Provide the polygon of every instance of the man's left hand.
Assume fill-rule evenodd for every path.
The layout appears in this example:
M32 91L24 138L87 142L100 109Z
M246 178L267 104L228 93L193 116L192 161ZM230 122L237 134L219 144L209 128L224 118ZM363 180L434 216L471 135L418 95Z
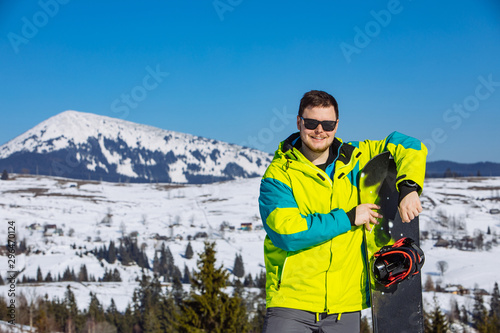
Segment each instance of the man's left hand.
M398 208L403 223L408 223L420 214L423 210L421 204L420 199L417 192L414 191L405 196L401 201Z

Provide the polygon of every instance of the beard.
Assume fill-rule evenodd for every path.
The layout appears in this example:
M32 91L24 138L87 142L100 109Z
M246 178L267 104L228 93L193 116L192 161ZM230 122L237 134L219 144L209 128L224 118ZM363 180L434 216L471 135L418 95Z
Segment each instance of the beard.
M320 144L313 144L315 143L308 140L312 139L308 137L306 140L302 139L302 144L310 151L316 154L321 154L328 150L329 150L330 147L333 141L333 138L329 138L324 140L325 141Z

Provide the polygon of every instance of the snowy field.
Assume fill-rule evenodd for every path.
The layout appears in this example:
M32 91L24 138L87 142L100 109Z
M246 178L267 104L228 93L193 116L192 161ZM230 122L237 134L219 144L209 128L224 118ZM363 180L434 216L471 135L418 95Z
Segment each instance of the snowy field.
M62 298L69 283L81 309L86 308L90 300L89 292L95 293L105 308L114 300L119 310L123 310L131 300L133 291L137 284L135 280L141 273L139 266L124 266L119 263L100 262L92 255L79 254L109 244L110 239L116 241L123 235L137 232L138 243L145 248L151 267L155 252L164 241L173 254L175 263L182 271L185 264L190 270L196 268L197 254L203 250L203 239L190 240L196 256L191 259L183 258L189 237L205 231L216 243L218 263L231 270L237 253L241 254L245 267L245 273L254 276L264 270L263 247L264 231L259 217L258 200L260 179L256 178L206 185L130 184L78 181L52 177L13 175L10 181L0 181L0 217L3 222L0 231L0 238L7 239L7 221L14 221L17 241L25 239L31 255L17 255L15 270L23 271L18 277L36 278L38 266L45 277L49 271L53 277L61 275L67 267L77 272L84 263L90 275L101 278L106 269L118 268L123 282L44 283L17 285L17 293L22 292L28 299L45 296ZM500 178L460 178L456 179L427 179L422 199L424 211L421 217L421 231L427 231L430 238L421 242L427 260L423 268L423 283L429 276L444 289L448 285L460 285L467 289L479 288L491 293L494 283L500 281L500 247L486 245L500 233L500 215L491 214L490 210L500 208ZM484 235L484 251L433 247L438 241L431 236L439 234L444 239L461 239L467 235L474 237L481 233ZM472 305L472 295L459 296L448 293L436 293L442 310L449 310L452 298L460 304ZM44 235L44 225L56 225L65 235ZM0 256L0 268L4 281L7 268L7 256ZM437 261L446 261L447 268L442 275L437 266ZM433 304L434 293L423 293L426 303ZM241 223L252 223L253 231L241 230ZM0 294L7 298L7 286L0 286ZM157 240L157 235L176 238L168 241ZM234 228L221 231L222 222ZM41 226L37 231L28 228L37 224Z

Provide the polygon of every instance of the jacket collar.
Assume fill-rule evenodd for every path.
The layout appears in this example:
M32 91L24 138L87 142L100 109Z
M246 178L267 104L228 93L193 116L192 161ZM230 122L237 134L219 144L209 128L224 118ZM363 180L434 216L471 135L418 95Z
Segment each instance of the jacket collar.
M336 137L330 147L330 152L328 160L327 175L328 173L331 177L335 168L335 163L338 161L345 165L349 163L356 148L353 146L348 144L344 144L342 140ZM289 160L301 161L306 163L310 163L299 150L302 145L299 132L297 132L292 134L280 144L280 147L276 153Z
M329 149L330 149L330 153L327 161L329 165L339 157L343 157L343 160L347 160L345 162L347 164L352 154L352 149L347 148L345 144L343 144L342 140L336 137L335 137L333 142ZM302 145L302 141L300 137L300 132L296 132L291 135L286 139L282 143L280 147L282 153L290 159L290 153L296 159L298 159L295 154L295 150L300 150Z

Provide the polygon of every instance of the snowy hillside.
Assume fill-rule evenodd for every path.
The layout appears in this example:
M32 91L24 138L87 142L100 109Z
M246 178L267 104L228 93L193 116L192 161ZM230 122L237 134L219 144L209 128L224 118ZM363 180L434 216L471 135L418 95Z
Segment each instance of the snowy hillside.
M244 179L205 185L133 184L82 181L73 181L61 178L18 175L9 180L0 182L0 214L4 226L0 232L3 238L7 233L6 221L15 221L18 242L25 239L31 254L17 256L17 270L23 270L19 277L35 278L39 267L44 277L50 272L53 277L63 274L68 267L76 272L85 264L89 273L100 279L107 269L118 269L123 282L62 282L21 284L17 287L28 297L48 295L62 298L68 284L72 286L81 308L88 306L90 291L94 292L106 308L114 298L119 310L123 310L131 300L133 289L138 285L135 281L141 270L137 265L125 266L117 262L113 264L97 260L94 255L84 252L109 244L110 239L116 241L123 235L137 234L137 244L144 248L151 265L156 252L163 243L171 250L176 265L181 269L186 265L190 270L196 267L197 253L202 251L205 238L193 237L204 233L217 242L218 259L227 269L232 269L236 253L242 254L246 274L258 275L264 268L263 245L265 231L260 229L261 224L258 210L259 178ZM500 214L493 214L500 206L500 178L463 178L459 179L427 179L422 198L424 209L421 219L421 229L427 236L421 244L427 258L423 270L423 283L429 275L434 283L443 287L460 285L465 289L482 288L489 292L500 279L498 236L500 232ZM442 309L449 310L452 297L460 304L472 304L472 295L458 296L447 293L438 293ZM439 237L452 243L470 237L474 248L435 247ZM189 239L196 255L191 259L186 259L184 255ZM46 225L53 225L61 231L46 234L44 230ZM437 261L445 261L448 267L442 274L437 267ZM252 231L241 230L242 223L252 223ZM433 293L425 293L424 298L432 304ZM2 268L7 267L6 256L1 256ZM0 286L0 294L6 295L6 286ZM226 227L221 231L223 222Z
M116 240L124 234L138 233L137 244L146 244L145 251L151 262L164 241L174 256L175 264L182 269L185 263L190 270L196 267L196 256L189 260L183 258L189 238L201 232L218 241L217 247L219 258L226 268L232 268L236 253L242 253L247 273L257 274L263 269L262 244L265 235L263 230L240 231L241 223L253 223L254 230L259 224L257 201L260 179L239 180L209 185L125 184L72 181L60 178L25 176L18 176L13 180L0 182L0 192L3 199L0 205L0 214L5 226L7 221L15 221L18 240L25 239L32 252L29 256L18 255L16 270L24 270L20 276L35 277L39 266L44 277L50 271L52 276L62 275L67 266L77 272L84 263L89 273L98 278L104 274L106 268L118 268L123 282L121 288L102 288L102 302L107 306L112 296L123 311L131 296L141 269L137 266L123 266L117 263L113 265L99 262L92 254L79 256L81 252L108 244L110 240ZM54 284L42 288L19 286L20 290L25 290L31 295L42 296L47 293L63 297L66 284ZM89 291L99 289L99 283L88 283L84 288L80 284L75 290L82 290L79 299L83 308L88 303ZM56 225L65 235L44 236L44 226L49 224ZM195 254L202 251L204 238L190 241ZM224 222L234 227L235 231L220 231L220 225ZM0 257L4 262L0 267L7 268L6 257ZM8 230L6 226L0 232L5 238ZM160 238L177 238L166 242ZM42 226L38 231L36 224Z
M123 182L159 182L195 184L252 177L262 174L271 160L271 155L257 150L182 133L170 131L117 119L93 114L74 111L65 111L43 122L0 147L0 170L6 170L10 172L58 176L79 179L87 179Z

